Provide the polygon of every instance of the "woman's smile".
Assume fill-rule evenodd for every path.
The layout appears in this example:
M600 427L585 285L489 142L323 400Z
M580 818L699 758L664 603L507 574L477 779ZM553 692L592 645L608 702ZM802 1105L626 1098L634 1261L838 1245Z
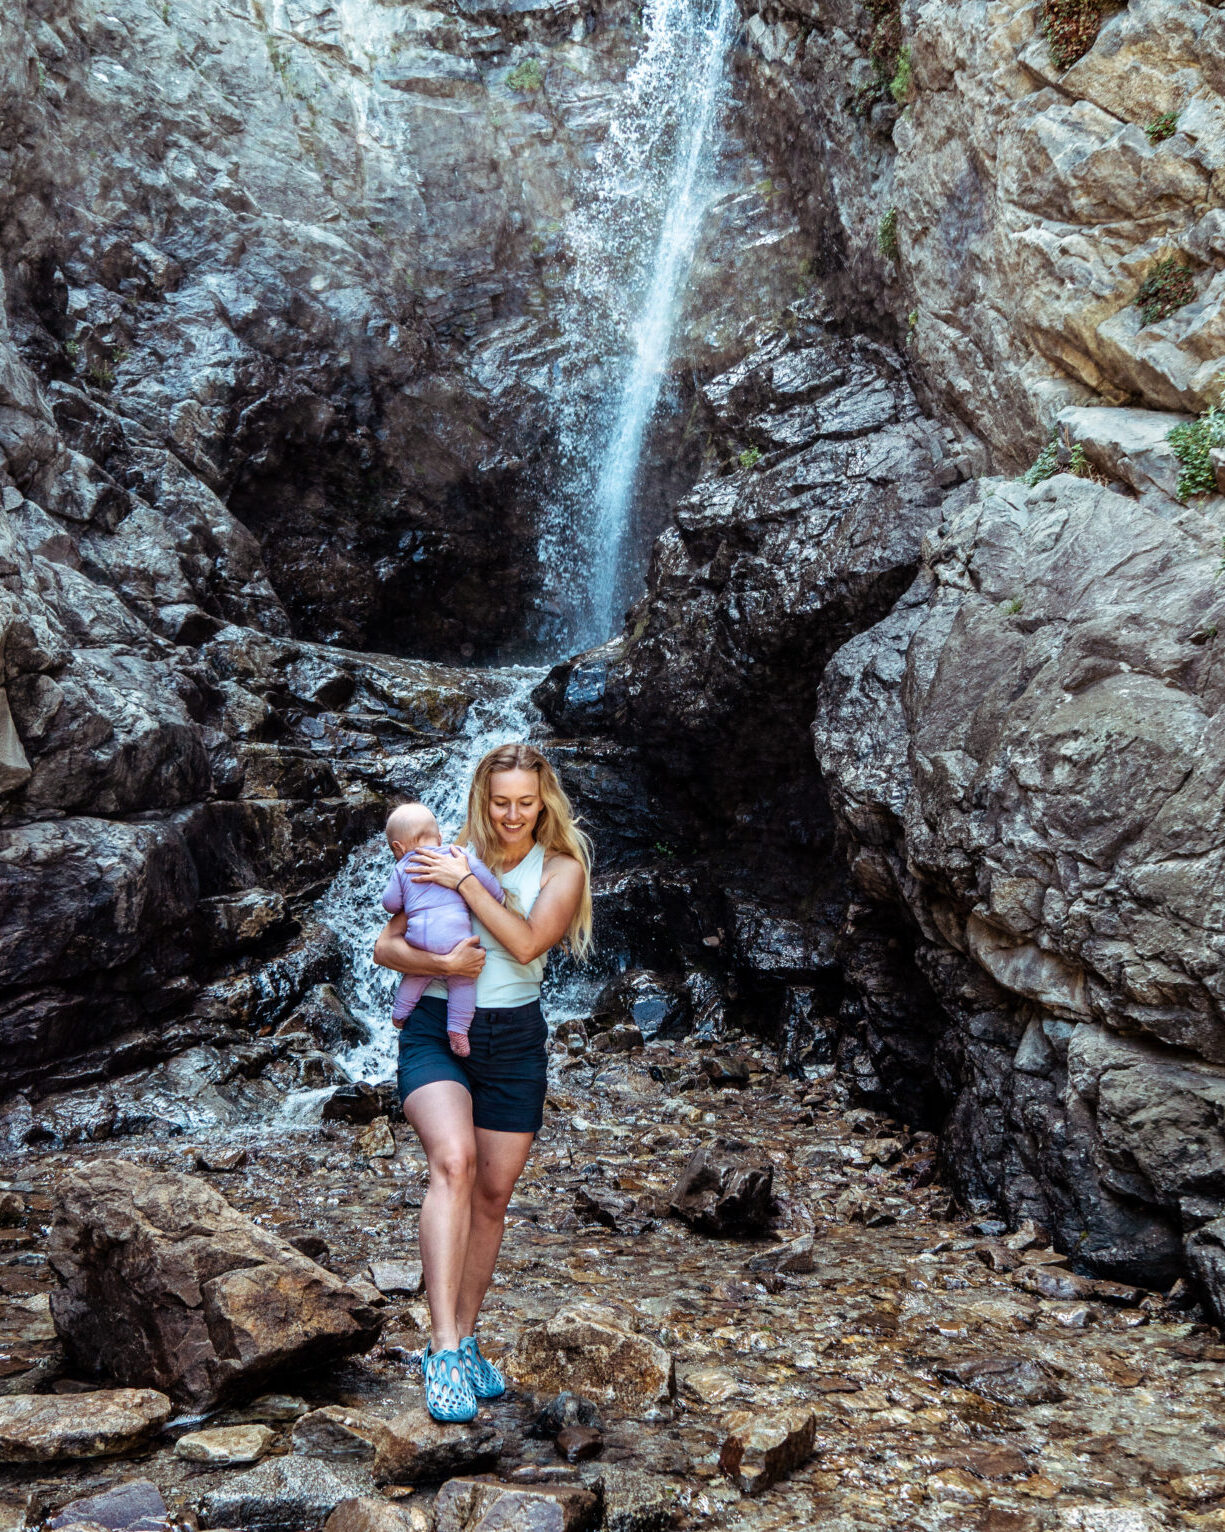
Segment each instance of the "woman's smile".
M537 773L527 770L514 769L493 773L490 778L489 815L503 849L512 853L522 847L526 854L543 807Z

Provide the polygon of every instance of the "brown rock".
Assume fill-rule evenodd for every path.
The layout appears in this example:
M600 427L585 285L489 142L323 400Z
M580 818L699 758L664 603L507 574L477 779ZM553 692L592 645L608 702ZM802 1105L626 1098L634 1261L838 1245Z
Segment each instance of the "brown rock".
M734 1140L720 1140L697 1151L670 1192L669 1211L703 1233L718 1235L764 1230L773 1214L773 1166L769 1159Z
M951 1362L936 1368L937 1376L945 1381L956 1383L998 1403L1014 1406L1057 1402L1067 1397L1054 1381L1052 1368L1040 1361L1026 1357L988 1356Z
M599 1523L599 1504L594 1494L577 1486L535 1485L529 1488L512 1487L494 1482L456 1478L443 1485L435 1502L436 1532L513 1532L585 1532Z
M408 1532L410 1522L403 1512L393 1504L376 1496L356 1496L339 1503L324 1522L323 1532Z
M625 1330L615 1313L592 1305L576 1304L561 1310L545 1323L526 1328L512 1357L511 1369L519 1383L540 1393L550 1393L566 1386L627 1414L641 1414L671 1401L676 1393L674 1359L656 1343Z
M764 1414L751 1411L736 1412L724 1422L728 1433L720 1452L719 1466L744 1493L754 1495L762 1493L809 1458L813 1449L817 1418L810 1409L798 1408Z
M0 1462L49 1462L65 1459L103 1457L123 1452L144 1442L170 1418L171 1402L164 1394L148 1388L126 1388L71 1395L16 1395L0 1399Z
M813 1235L805 1234L790 1242L752 1257L745 1263L750 1271L770 1271L789 1274L800 1274L812 1272L815 1268Z
M386 1117L380 1116L362 1129L357 1136L358 1145L363 1154L372 1158L392 1158L396 1151L395 1140Z
M211 1187L188 1175L155 1173L119 1160L99 1160L69 1175L62 1184L48 1246L49 1259L63 1286L52 1296L52 1318L71 1361L92 1372L101 1366L122 1382L157 1384L181 1406L202 1410L289 1364L314 1363L368 1348L376 1340L382 1318L343 1282L235 1210Z
M56 1529L85 1525L99 1526L111 1532L169 1532L171 1524L168 1509L157 1486L149 1480L130 1480L114 1486L96 1495L73 1501L63 1506L48 1523L49 1528Z
M492 1467L502 1450L503 1438L490 1423L479 1419L469 1424L446 1424L435 1421L425 1409L416 1409L385 1419L364 1410L339 1406L327 1406L303 1416L294 1427L292 1437L294 1452L312 1457L355 1460L368 1466L376 1483L414 1483Z
M599 1455L603 1448L604 1442L601 1432L595 1428L578 1425L564 1427L557 1435L556 1442L557 1449L567 1462L573 1464L588 1460Z
M663 1532L672 1525L676 1507L676 1490L674 1486L639 1470L621 1465L612 1465L600 1471L603 1490L603 1532Z

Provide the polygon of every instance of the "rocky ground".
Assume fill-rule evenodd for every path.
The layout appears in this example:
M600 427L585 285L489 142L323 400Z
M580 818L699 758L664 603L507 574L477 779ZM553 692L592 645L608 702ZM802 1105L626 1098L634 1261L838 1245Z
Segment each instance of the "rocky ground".
M271 1235L296 1241L382 1311L382 1339L366 1354L270 1376L205 1419L136 1411L110 1440L111 1458L55 1459L45 1407L36 1435L48 1459L16 1465L14 1411L31 1388L65 1418L84 1414L99 1432L114 1398L64 1357L49 1314L48 1224L67 1173L115 1158L115 1148L78 1148L36 1156L3 1189L4 1398L0 1398L3 1526L74 1525L90 1516L61 1506L139 1480L156 1487L163 1508L145 1500L142 1527L253 1526L307 1532L353 1496L381 1502L336 1511L332 1529L555 1525L553 1521L481 1519L469 1471L520 1489L581 1485L596 1498L570 1497L564 1526L646 1527L1095 1529L1104 1532L1220 1526L1225 1474L1218 1404L1225 1350L1181 1287L1169 1296L1075 1276L1038 1227L956 1219L937 1176L934 1137L850 1104L828 1068L797 1080L753 1040L730 1034L717 1045L653 1041L619 1053L577 1027L556 1042L545 1130L511 1208L506 1244L484 1324L489 1352L505 1361L513 1389L440 1449L414 1411L422 1400L415 1362L427 1318L411 1262L424 1165L403 1124L330 1122L295 1130L134 1141L122 1156L147 1170L186 1171ZM537 1417L562 1384L586 1402Z

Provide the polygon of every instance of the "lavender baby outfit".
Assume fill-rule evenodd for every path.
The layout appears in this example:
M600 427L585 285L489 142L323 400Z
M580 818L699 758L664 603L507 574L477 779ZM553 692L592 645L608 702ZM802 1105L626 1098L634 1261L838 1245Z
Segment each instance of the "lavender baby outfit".
M405 938L411 945L434 954L444 954L473 934L470 912L459 891L431 883L415 883L409 864L416 851L411 851L397 862L382 897L382 905L390 914L405 913L408 918ZM447 988L447 1032L467 1034L475 1011L476 979L452 977L441 981ZM411 1014L433 977L428 975L405 975L398 986L393 1006L393 1018L399 1023ZM503 889L483 862L469 851L464 851L472 873L489 893L502 903L505 898ZM443 846L440 850L463 849Z

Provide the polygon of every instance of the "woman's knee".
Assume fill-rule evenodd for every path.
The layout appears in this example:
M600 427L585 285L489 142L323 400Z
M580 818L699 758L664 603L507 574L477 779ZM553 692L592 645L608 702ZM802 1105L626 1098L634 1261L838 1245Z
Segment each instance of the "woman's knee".
M438 1148L429 1158L428 1162L431 1181L437 1180L450 1186L467 1188L473 1185L476 1169L475 1146L459 1142Z
M473 1188L473 1201L478 1210L490 1217L500 1218L504 1217L514 1189L514 1181L506 1184L501 1181L482 1177L477 1179Z

